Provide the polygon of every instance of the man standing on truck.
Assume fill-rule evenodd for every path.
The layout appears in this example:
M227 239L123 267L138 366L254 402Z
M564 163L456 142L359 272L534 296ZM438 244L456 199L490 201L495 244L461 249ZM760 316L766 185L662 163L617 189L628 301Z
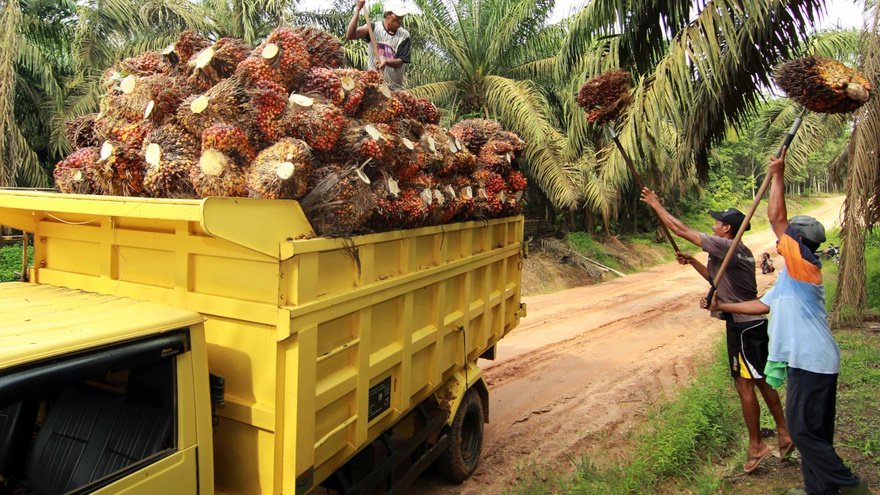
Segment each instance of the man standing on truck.
M369 50L369 68L375 68L383 73L385 83L393 90L403 89L404 77L404 64L410 63L411 42L410 33L401 26L403 18L411 12L401 4L396 2L388 2L385 7L383 21L375 22L371 25L378 53L374 53L372 46ZM365 0L357 0L356 8L346 32L346 38L350 40L362 39L371 44L368 24L357 27L361 10L365 7Z
M835 452L833 441L836 405L836 392L840 363L839 349L828 326L821 263L815 253L826 239L824 226L814 218L802 215L788 219L784 195L785 152L778 158L772 158L768 167L771 183L768 207L768 217L778 240L777 249L785 261L774 285L761 299L735 303L716 301L715 310L761 315L773 310L770 320L771 339L767 373L780 385L788 372L786 414L792 437L800 452L804 489L792 489L788 494L854 494L863 495L871 493L866 483L854 475ZM708 305L704 298L701 308Z
M768 331L767 320L761 315L751 315L734 312L727 313L713 312L711 316L725 320L729 367L740 399L742 411L749 435L749 446L747 450L747 459L743 467L746 474L755 471L761 462L772 453L772 449L762 441L760 425L760 406L755 389L759 390L776 423L778 447L781 457L786 458L795 447L789 435L778 392L767 384L763 374L768 354ZM746 215L733 207L721 212L709 212L716 221L712 228L713 235L703 234L688 226L672 215L662 206L656 194L648 188L642 188L641 199L657 212L658 218L676 235L703 249L708 255L708 264L704 265L690 255L678 252L677 259L683 265L689 264L704 278L711 283ZM756 265L754 255L741 241L736 249L725 276L719 283L717 290L717 300L727 302L748 301L757 298Z

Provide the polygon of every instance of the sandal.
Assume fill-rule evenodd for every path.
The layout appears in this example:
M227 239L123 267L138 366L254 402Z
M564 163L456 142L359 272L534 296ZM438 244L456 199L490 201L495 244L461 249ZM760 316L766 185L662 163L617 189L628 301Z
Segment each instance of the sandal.
M795 445L792 440L788 445L784 447L778 445L780 457L782 461L788 460L794 452Z
M752 456L747 454L747 460L743 467L745 473L749 474L755 471L759 466L764 459L772 454L772 450L769 445L765 445L764 449L756 455Z

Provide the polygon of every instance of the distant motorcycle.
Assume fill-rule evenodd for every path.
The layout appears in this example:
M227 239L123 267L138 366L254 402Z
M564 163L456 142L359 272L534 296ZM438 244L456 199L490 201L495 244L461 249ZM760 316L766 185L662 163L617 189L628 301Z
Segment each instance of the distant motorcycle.
M834 262L835 264L839 264L841 251L839 246L832 245L827 248L818 252L820 258Z
M765 252L762 256L761 266L762 274L768 274L774 272L775 268L771 259L769 253Z

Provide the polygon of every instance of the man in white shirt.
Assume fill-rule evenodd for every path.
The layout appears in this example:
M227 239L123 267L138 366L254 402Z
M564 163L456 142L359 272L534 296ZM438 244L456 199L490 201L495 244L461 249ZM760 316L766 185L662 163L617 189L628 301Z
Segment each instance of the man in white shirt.
M385 7L383 21L372 22L372 29L377 43L378 59L372 48L369 49L369 67L374 68L383 73L385 82L393 89L402 89L404 81L404 64L410 63L411 43L410 33L402 27L403 18L411 12L401 4L396 2L388 2ZM360 14L365 4L365 0L357 0L355 11L347 29L346 36L349 40L362 39L370 43L368 25L357 26Z

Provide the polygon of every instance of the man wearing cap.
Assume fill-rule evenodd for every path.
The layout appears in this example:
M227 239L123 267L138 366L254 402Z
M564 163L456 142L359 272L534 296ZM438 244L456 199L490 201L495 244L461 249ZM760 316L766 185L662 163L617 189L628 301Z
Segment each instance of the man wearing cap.
M767 321L763 315L752 315L735 312L723 313L714 311L711 316L725 320L729 366L740 400L744 419L749 435L749 445L744 469L747 474L753 472L765 458L772 454L772 448L763 442L760 427L760 406L755 389L757 386L775 421L778 434L777 438L780 455L787 456L794 447L789 435L779 395L766 381L763 373L768 354L768 339ZM677 260L684 265L689 264L708 281L712 282L740 226L745 219L745 215L734 207L720 212L709 212L715 220L711 235L701 233L685 224L668 212L661 204L656 194L648 188L642 188L641 199L656 211L657 215L673 233L708 252L708 261L705 266L689 254L677 253ZM749 301L757 298L756 263L753 254L741 241L737 246L725 275L720 281L716 292L718 301L731 302Z
M404 80L404 64L410 63L411 42L410 33L401 26L404 17L411 12L400 3L392 1L385 4L384 20L372 23L372 29L377 44L378 60L371 47L369 51L369 67L374 67L383 73L386 84L392 89L402 89ZM368 25L357 26L360 14L365 4L365 0L357 0L355 11L347 29L346 36L348 40L362 39L370 43Z
M833 444L837 381L840 364L839 349L828 326L821 263L815 253L826 239L824 226L814 218L801 215L788 220L784 194L785 152L781 158L771 158L768 171L772 179L768 207L768 215L772 228L778 239L777 248L785 263L778 275L776 283L761 299L737 303L718 302L713 309L750 314L766 314L772 309L770 324L771 343L766 371L774 386L779 386L788 374L786 416L792 437L801 455L802 473L805 485L804 490L794 489L790 494L870 494L867 485L851 472L835 451ZM707 307L704 299L700 306Z

